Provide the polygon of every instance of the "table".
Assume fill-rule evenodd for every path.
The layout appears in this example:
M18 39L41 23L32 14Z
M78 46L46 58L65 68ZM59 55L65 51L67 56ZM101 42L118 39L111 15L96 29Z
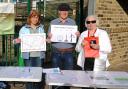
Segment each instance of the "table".
M4 68L2 65L0 68L0 81L12 81L27 82L41 82L42 78L42 68L40 67L16 67L12 66L14 67L10 66L6 66L8 67L4 66Z
M98 72L90 71L86 71L70 70L62 70L61 73L52 73L46 74L46 84L50 86L55 85L60 86L66 86L81 87L92 87L96 89L97 88L124 88L128 89L128 72L116 71L102 71ZM50 88L52 87L48 87Z
M128 72L118 71L98 71L100 72L94 71L87 71L86 74L87 72L89 76L90 76L92 84L91 86L97 88L115 88L115 89L119 88L123 89L122 88L128 89Z

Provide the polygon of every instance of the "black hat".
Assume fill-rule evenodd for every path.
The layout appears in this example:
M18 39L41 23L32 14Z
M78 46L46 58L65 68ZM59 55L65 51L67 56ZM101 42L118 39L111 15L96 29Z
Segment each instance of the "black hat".
M68 11L72 9L70 7L69 4L66 3L62 3L58 6L58 10L61 11Z

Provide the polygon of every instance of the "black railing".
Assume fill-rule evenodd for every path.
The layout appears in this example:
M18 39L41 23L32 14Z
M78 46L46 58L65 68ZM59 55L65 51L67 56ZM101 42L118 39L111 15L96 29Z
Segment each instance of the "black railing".
M14 45L13 42L14 36L15 38L14 34L7 34L5 35L1 35L0 38L1 39L0 44L1 45L0 50L0 65L3 66L13 66L11 65L17 66L18 64L17 65L18 61L17 63L18 59L18 54L19 56L18 51L19 51L17 45Z

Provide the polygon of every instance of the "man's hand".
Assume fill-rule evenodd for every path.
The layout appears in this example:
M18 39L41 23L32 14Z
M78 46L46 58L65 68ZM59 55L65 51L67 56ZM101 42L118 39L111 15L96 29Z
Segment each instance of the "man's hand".
M52 33L48 33L48 39L51 39L52 35Z
M48 36L46 40L47 43L51 43L51 41L52 33L48 33Z
M80 32L78 31L74 34L78 37L80 36Z

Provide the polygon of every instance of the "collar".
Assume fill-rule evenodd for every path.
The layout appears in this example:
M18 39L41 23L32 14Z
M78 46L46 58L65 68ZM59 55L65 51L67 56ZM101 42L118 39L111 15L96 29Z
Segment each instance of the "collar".
M26 29L27 28L31 28L31 26L27 24L25 24ZM37 26L37 28L41 27L41 24Z
M60 23L63 22L59 19L61 18L58 18L58 22ZM68 17L66 20L65 18L65 22L69 22L69 21Z
M96 30L93 35L96 36L97 36L97 35L99 32L99 28L97 26ZM88 33L88 37L89 35L89 31L87 29Z

